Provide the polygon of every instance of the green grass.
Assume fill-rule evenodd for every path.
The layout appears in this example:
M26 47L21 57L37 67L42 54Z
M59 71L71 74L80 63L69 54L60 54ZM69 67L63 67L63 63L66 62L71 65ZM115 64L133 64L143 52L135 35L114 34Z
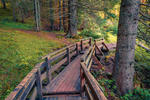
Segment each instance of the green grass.
M1 28L0 33L0 77L0 98L3 100L19 83L27 74L28 73L29 73L36 63L40 62L39 58L49 53L50 52L52 52L53 48L60 48L65 45L61 43L53 40L46 40L42 38L29 34L21 33L20 31L16 31L8 32L5 30L4 32Z
M33 19L30 18L26 19L26 22L28 23L15 22L13 21L12 12L8 7L8 9L4 9L0 8L0 28L7 29L20 29L29 30L33 29L34 24L33 23ZM32 24L31 22L32 20Z
M7 19L2 19L4 20L0 21L0 27L4 29L18 29L31 30L33 27L33 25L25 24L17 22L10 21Z

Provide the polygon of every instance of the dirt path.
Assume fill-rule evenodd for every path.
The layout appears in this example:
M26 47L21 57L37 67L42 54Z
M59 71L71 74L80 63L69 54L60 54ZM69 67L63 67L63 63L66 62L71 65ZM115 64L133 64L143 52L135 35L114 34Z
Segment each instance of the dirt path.
M62 42L67 45L71 44L75 41L71 39L67 39L62 35L64 34L57 34L57 32L42 32L44 31L39 32L24 30L20 30L20 29L17 31L25 32L23 33L35 35L39 37L40 37L50 40L48 39L53 40L55 40L61 42ZM58 31L58 33L59 33L59 32Z
M0 31L5 32L9 32L18 31L19 32L20 30L20 33L27 34L31 34L39 37L42 38L49 40L56 40L56 41L64 43L66 45L72 44L74 41L73 39L68 39L63 36L63 33L59 32L60 31L56 32L48 32L40 31L42 32L37 32L30 30L15 29L8 30L0 29Z

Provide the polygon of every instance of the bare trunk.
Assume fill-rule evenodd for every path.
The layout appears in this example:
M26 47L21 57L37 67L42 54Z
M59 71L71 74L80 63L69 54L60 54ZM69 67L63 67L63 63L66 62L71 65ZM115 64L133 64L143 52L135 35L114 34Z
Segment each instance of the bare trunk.
M50 0L50 30L54 30L54 11L53 7L54 1L52 0Z
M63 26L64 32L68 31L66 29L66 6L65 2L66 4L65 0L63 0Z
M59 0L59 29L62 30L63 30L62 24L62 20L61 7L61 0Z
M3 8L6 9L6 4L5 0L1 0L3 5Z
M34 9L35 21L36 27L36 31L40 31L40 5L39 0L34 0Z
M113 75L115 76L118 88L121 94L122 95L123 95L128 92L128 91L133 89L133 85L134 69L134 64L135 48L137 32L138 20L139 8L140 0L122 0L120 12L120 15L118 29L118 36L116 52L115 61L115 66Z
M15 1L11 1L13 12L13 20L17 22L18 20L16 14L16 8L17 2L14 0Z
M69 12L68 10L69 16L69 20L68 25L69 23L68 28L68 37L72 37L73 35L77 34L77 0L69 0L68 3L68 8Z

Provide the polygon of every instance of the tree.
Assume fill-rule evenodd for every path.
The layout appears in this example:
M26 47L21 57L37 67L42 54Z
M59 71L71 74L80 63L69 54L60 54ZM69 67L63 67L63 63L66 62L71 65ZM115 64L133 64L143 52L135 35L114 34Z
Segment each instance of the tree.
M63 0L63 26L64 32L68 31L66 29L66 4L65 0Z
M54 11L53 7L54 1L52 0L50 0L50 5L49 3L50 9L50 30L54 30Z
M40 31L40 4L39 0L34 0L34 13L36 26L36 31Z
M68 25L68 33L67 37L71 37L75 34L77 34L77 0L68 0L68 13L69 17L67 18L69 18L68 22L69 20Z
M61 0L59 0L59 29L62 30L63 29L62 24L62 20L61 7Z
M2 4L3 4L3 8L6 9L6 4L5 0L1 0Z
M121 94L122 95L123 95L128 92L128 91L133 89L133 85L134 69L134 62L135 48L137 32L138 23L139 15L140 0L122 0L121 4L120 13L118 29L118 35L116 52L115 59L115 64L114 71L113 75L115 76L118 88Z

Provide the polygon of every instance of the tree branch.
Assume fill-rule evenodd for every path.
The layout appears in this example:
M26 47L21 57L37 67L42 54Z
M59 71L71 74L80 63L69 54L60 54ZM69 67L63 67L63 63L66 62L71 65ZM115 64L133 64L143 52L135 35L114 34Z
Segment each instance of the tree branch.
M150 5L149 4L145 4L141 3L140 5L141 5L145 6L150 7Z
M150 16L146 15L141 11L139 13L144 17L145 17L150 20Z

